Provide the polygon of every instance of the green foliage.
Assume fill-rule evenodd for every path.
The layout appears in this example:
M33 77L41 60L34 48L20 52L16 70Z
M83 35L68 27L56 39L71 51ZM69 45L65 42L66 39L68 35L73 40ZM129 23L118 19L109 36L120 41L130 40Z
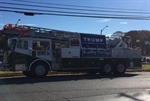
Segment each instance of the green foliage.
M0 49L6 49L7 47L7 36L2 34L2 30L0 30Z
M137 31L135 30L136 31L131 31L127 32L125 36L131 36L132 40L132 45L133 49L135 47L140 47L142 51L141 51L143 56L149 56L150 54L150 31L146 30Z

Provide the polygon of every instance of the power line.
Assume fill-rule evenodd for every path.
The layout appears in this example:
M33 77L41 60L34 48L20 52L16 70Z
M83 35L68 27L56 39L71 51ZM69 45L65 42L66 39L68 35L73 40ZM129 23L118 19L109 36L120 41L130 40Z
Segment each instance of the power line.
M58 11L54 10L46 10L32 9L26 8L16 7L12 7L0 6L0 8L11 9L15 9L19 10L17 9L22 10L26 10L26 12L32 12L37 11L38 14L39 11L44 12L49 12L58 13L71 14L80 14L84 15L82 14L87 15L92 15L105 16L117 16L120 17L118 16L122 17L120 16L127 17L139 17L144 18L148 16L134 15L125 15L111 14L103 14L91 13L87 13L73 12L64 11L60 11L56 10Z
M93 11L96 12L104 12L117 13L126 13L139 14L139 13L142 14L150 14L150 13L146 12L141 12L137 11L139 12L135 11L137 12L130 11L126 11L114 10L116 11L112 10L107 10L95 9L97 10L93 9L95 10L89 9L84 9L74 8L70 7L72 8L64 7L59 7L47 6L35 5L31 4L33 5L29 4L15 3L1 2L0 3L3 4L9 4L14 6L15 5L24 6L37 7L42 8L40 7L44 8L48 8L59 9L63 10L61 9L68 10L77 10L82 11L86 11L90 12L88 11L93 12Z
M49 15L62 16L67 16L76 17L80 17L93 18L106 18L119 19L124 19L137 20L150 20L150 18L149 17L145 18L131 17L121 17L107 16L100 16L86 15L77 15L67 14L63 14L55 13L57 14L51 13L44 13L38 12L40 13L36 12L32 12L33 14L42 15ZM0 10L1 11L10 12L21 13L25 13L25 11L9 10L1 9ZM30 13L30 12L29 11L29 13Z
M0 3L5 5L5 4L9 5L7 4L12 5L8 7L6 6L0 6L0 11L11 12L20 13L35 15L33 14L40 15L50 15L65 16L80 17L97 18L106 18L123 19L127 19L144 20L149 20L150 18L150 16L145 16L147 15L142 16L140 15L132 15L134 14L130 15L121 14L114 14L116 13L141 13L139 14L143 13L148 14L150 13L142 12L137 12L117 11L100 10L91 10L87 9L71 8L65 7L65 8L60 7L46 6L42 6L30 4L14 3L0 2ZM23 6L34 7L50 8L57 9L67 9L67 11L53 10L48 10L44 9L44 10L39 9L35 9L19 7L10 7L15 5ZM101 13L103 14L95 13L87 13L83 12L84 11L95 11L108 12L115 13L113 14L109 14ZM76 10L80 11L80 12L74 11L68 11L68 9L71 10ZM13 1L17 1L19 0L15 0ZM82 13L81 13L81 9L82 11ZM33 2L36 3L38 2ZM30 2L29 0L28 2Z
M74 7L81 8L91 8L89 9L94 8L99 9L103 9L116 10L116 9L119 10L117 9L122 10L137 10L140 11L138 10L142 11L141 10L143 11L143 9L129 9L115 8L110 8L100 7L86 6L70 5L66 4L55 3L51 3L39 2L35 1L21 0L22 1L18 0L12 0L15 1L24 2L29 3L42 4L50 5L54 5L59 6L57 5L62 6Z

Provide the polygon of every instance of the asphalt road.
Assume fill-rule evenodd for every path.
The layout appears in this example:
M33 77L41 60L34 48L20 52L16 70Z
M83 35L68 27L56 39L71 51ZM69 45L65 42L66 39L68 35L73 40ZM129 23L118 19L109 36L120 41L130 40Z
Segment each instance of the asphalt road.
M0 101L150 101L150 72L130 72L132 73L128 73L123 76L112 76L114 75L106 76L98 75L94 76L84 75L67 75L49 76L43 79L31 79L24 77L0 77Z

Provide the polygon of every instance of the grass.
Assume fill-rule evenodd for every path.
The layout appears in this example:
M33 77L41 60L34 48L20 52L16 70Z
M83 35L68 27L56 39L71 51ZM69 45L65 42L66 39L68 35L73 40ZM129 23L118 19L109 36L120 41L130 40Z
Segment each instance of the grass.
M0 77L14 76L19 76L23 75L21 71L15 71L17 72L9 71L2 71L2 69L0 69ZM127 72L150 72L150 64L144 64L143 66L142 64L142 69L127 69ZM49 75L64 74L65 73L66 74L68 73L62 72L64 73L54 72L49 72ZM70 73L70 72L69 71L69 73Z
M148 64L144 64L146 65L142 65L142 70L145 71L150 71L150 65Z
M4 77L15 76L19 76L23 75L21 71L15 71L17 72L9 71L0 71L0 77Z

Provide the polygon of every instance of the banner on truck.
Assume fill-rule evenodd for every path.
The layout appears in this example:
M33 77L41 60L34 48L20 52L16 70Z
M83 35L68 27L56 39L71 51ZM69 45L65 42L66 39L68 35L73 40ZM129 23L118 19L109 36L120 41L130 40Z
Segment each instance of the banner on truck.
M106 48L106 39L104 35L100 35L90 34L80 34L80 36L82 48Z
M111 57L111 51L109 50L101 50L87 49L82 49L82 57L85 58L97 58L104 57L102 58L106 57L104 58L108 57Z

